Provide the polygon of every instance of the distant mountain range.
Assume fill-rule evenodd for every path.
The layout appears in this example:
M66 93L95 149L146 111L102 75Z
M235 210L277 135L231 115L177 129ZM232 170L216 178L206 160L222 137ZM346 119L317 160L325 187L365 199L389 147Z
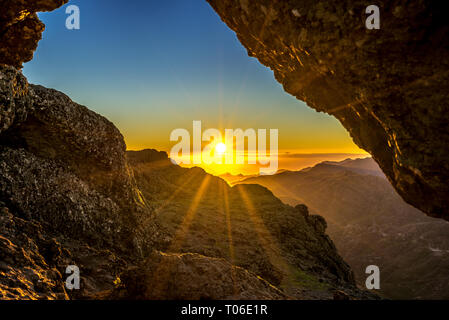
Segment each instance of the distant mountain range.
M317 165L321 166L326 165L331 166L335 169L342 168L354 172L365 175L372 175L386 178L378 165L373 159L369 157L370 158L348 159L339 162L333 161L325 161Z
M404 202L391 186L372 158L353 160L349 159L339 162L328 161L300 171L285 171L272 176L250 177L236 183L259 184L268 188L284 202L291 205L306 204L313 213L318 213L324 217L328 223L328 232L335 243L339 252L354 270L358 283L363 286L366 278L365 267L372 264L380 267L381 275L381 294L387 298L402 299L449 299L449 222L425 216L418 210Z
M219 175L220 178L222 178L231 184L235 184L235 183L243 180L249 178L256 177L259 175L246 175L240 174L234 175L230 173L227 173Z

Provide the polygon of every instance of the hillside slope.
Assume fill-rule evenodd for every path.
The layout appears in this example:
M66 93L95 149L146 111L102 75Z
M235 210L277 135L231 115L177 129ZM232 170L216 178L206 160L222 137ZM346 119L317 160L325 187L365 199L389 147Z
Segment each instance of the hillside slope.
M287 295L298 298L332 298L334 290L341 290L356 298L370 296L355 288L352 272L345 262L339 257L331 240L325 233L326 223L322 217L309 214L306 206L291 207L282 203L270 191L257 185L230 187L224 180L210 175L199 168L186 169L173 165L166 155L164 160L148 154L158 154L152 150L128 153L129 160L132 166L137 184L144 197L150 201L155 211L155 220L161 231L160 241L156 245L157 249L169 253L196 253L215 258L223 258L258 275L284 291Z
M386 297L398 299L449 299L449 223L425 216L420 212L403 201L376 167L373 159L359 159L340 162L326 162L298 172L284 172L280 174L247 179L241 183L255 183L265 186L286 203L293 205L300 203L306 204L312 212L319 212L329 224L328 232L335 243L338 251L354 270L358 283L363 284L366 278L365 269L369 264L379 265L381 272L381 293Z

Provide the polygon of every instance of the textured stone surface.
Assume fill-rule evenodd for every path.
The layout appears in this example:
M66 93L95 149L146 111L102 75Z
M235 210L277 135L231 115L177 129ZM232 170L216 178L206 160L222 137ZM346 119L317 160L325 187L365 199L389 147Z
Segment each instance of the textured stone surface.
M449 221L428 217L415 208L405 203L395 191L372 159L362 159L337 162L328 161L300 171L287 171L271 176L250 177L236 183L259 184L269 189L285 203L292 205L305 202L314 213L318 213L324 217L329 225L326 231L334 242L339 253L354 271L358 285L364 286L367 277L366 266L373 264L381 269L381 288L375 292L388 299L449 299Z
M92 247L86 244L86 238L81 234L76 239L59 231L53 232L48 223L22 219L18 217L17 213L8 209L0 201L0 300L62 299L91 298L100 291L112 290L115 286L118 275L126 269L130 259L124 260L114 253L112 247L99 248ZM65 286L66 270L67 265L77 265L80 270L80 290L66 290Z
M132 268L123 273L121 277L121 285L108 295L108 299L119 299L186 300L252 299L288 299L286 295L258 276L242 268L232 265L224 259L212 258L190 253L184 254L167 254L156 252L141 266Z
M28 85L22 74L13 67L2 65L0 69L0 103L2 129L0 133L0 248L0 299L47 299L88 298L100 291L111 290L120 271L139 259L151 249L151 237L156 233L150 220L144 228L139 227L141 220L151 218L151 209L147 207L136 186L131 172L128 167L123 137L115 126L105 118L72 101L62 93L41 87ZM66 293L62 287L65 269L70 264L78 265L82 273L82 290Z
M0 140L1 144L15 149L22 148L39 157L64 163L64 167L82 179L99 192L112 198L119 203L128 204L134 201L138 202L139 197L133 190L132 177L128 171L125 153L126 147L123 137L117 128L108 120L83 106L76 104L61 92L39 86L28 85L24 76L13 67L5 66L0 66L0 91L1 133Z
M24 76L13 67L7 66L1 66L0 77L0 134L6 130L16 121L20 122L26 118L27 112L31 107L31 99L29 95L28 83Z
M449 162L449 132L447 128L449 121L449 28L443 7L439 2L416 0L411 1L385 0L375 2L381 9L381 30L369 30L365 29L365 9L370 3L358 0L330 1L312 1L292 0L288 1L208 0L226 24L234 31L250 55L272 69L276 78L283 86L285 90L318 111L326 112L336 117L349 132L357 145L371 153L400 195L408 202L431 216L449 219Z
M53 266L49 266L48 262L53 259L57 259L61 253L59 245L56 240L44 236L41 226L37 223L29 222L16 217L10 213L7 208L0 204L0 299L65 299L68 297L63 285L61 273Z
M21 149L16 150L1 146L0 155L0 196L11 208L15 208L20 215L28 220L35 220L39 222L47 222L52 229L75 237L82 237L87 241L91 241L105 245L111 245L114 237L119 240L120 230L120 208L114 201L92 189L89 185L72 173L67 171L64 166L52 161L40 158L31 153Z
M20 68L24 62L30 61L32 58L45 26L38 18L36 12L51 11L59 7L68 2L68 0L0 0L0 6L1 10L0 15L0 64L8 64Z

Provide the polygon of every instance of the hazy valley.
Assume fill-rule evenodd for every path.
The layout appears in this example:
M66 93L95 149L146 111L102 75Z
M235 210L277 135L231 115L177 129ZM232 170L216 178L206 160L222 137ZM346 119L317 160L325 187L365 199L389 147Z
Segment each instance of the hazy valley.
M372 264L379 266L381 271L381 294L386 297L397 299L448 299L449 277L449 222L424 216L420 211L405 203L391 186L375 162L370 158L338 162L324 162L313 167L298 171L287 171L271 176L251 177L237 183L259 184L268 188L284 202L293 205L305 203L313 213L318 213L324 217L328 224L328 232L342 257L350 264L354 271L358 282L363 285L366 278L365 267Z

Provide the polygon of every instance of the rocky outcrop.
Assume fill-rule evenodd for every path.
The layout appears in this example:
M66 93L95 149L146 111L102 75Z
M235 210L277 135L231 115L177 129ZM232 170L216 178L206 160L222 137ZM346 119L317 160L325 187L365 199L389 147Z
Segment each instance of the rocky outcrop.
M31 105L31 99L29 94L28 85L25 77L13 67L8 66L1 66L0 83L0 101L1 105L0 112L0 134L6 130L16 121L20 122L24 120Z
M89 187L88 184L56 162L43 159L23 149L14 149L2 147L0 153L0 194L2 199L10 208L14 208L25 219L49 223L51 228L65 234L77 237L81 236L85 239L111 246L114 237L119 238L120 228L117 222L120 220L120 206L110 198Z
M41 225L33 222L28 222L13 215L9 211L4 205L0 205L0 299L42 299L46 298L55 299L66 299L68 296L63 285L63 278L61 272L53 266L49 266L49 261L58 259L62 253L59 243L54 239L45 236Z
M114 125L105 118L74 102L61 92L39 86L28 85L24 76L13 67L1 66L0 71L0 77L2 113L0 123L1 143L14 148L22 148L42 158L63 162L67 168L88 182L98 190L109 195L113 195L115 200L129 203L132 197L125 153L126 146L122 135Z
M227 25L234 31L250 55L272 69L276 78L283 86L285 90L318 111L329 113L337 118L349 132L357 145L371 153L399 194L408 202L429 215L449 220L449 163L449 136L447 128L449 121L449 94L447 89L449 78L449 29L442 4L437 2L416 0L411 1L387 0L375 1L380 8L381 30L368 30L365 26L367 2L363 1L309 1L293 0L289 1L207 0Z
M18 68L32 57L44 27L37 17L36 11L52 10L67 2L66 0L44 0L20 1L1 1L0 24L0 253L0 299L54 299L87 298L100 291L113 289L119 274L128 266L138 260L151 249L152 222L146 222L146 229L139 228L139 220L148 218L151 214L134 183L132 174L128 168L123 137L115 126L105 118L72 101L60 92L29 84ZM81 272L81 290L67 291L64 286L65 272L68 265L77 265Z
M0 152L0 197L8 206L18 212L22 217L49 223L55 230L76 236L82 234L83 238L109 245L116 244L125 248L136 240L133 235L140 209L144 205L133 182L133 178L128 169L125 152L126 147L122 136L115 126L103 117L73 102L62 93L38 86L29 86L21 73L12 67L0 66L0 103L3 114L1 119Z
M263 299L276 300L288 298L285 294L261 278L240 267L233 266L224 259L212 258L190 253L184 254L167 254L156 252L141 266L130 269L123 273L120 279L121 285L105 296L109 299L143 300L141 299L160 300L230 300L243 299L248 300Z
M49 223L23 219L19 218L17 212L11 211L0 202L0 300L69 299L85 299L92 298L99 292L114 289L116 283L120 273L124 271L130 263L130 259L124 261L115 251L114 247L96 247L88 245L83 233L76 238L52 228ZM70 265L77 265L80 270L80 290L69 291L65 288L66 268Z
M1 10L0 15L0 64L5 64L14 66L20 68L23 63L31 60L45 27L45 26L39 19L36 13L44 11L51 11L59 7L68 2L68 0L0 0L0 6Z
M10 66L0 65L0 262L0 299L44 299L91 298L100 291L112 290L121 272L136 263L152 250L152 237L158 233L151 219L152 211L141 195L135 184L133 175L128 166L123 137L116 127L105 118L72 101L60 92L38 86L29 85L20 71ZM77 265L82 273L80 290L69 291L64 288L65 270L68 265Z
M435 219L422 214L419 210L405 203L395 191L371 158L335 162L328 161L300 171L286 171L270 176L251 177L236 183L259 184L270 189L283 202L292 205L305 202L313 212L321 214L326 220L328 225L326 230L338 249L339 253L354 271L357 282L364 287L367 276L366 267L373 264L381 269L381 287L375 292L384 297L390 299L449 299L449 222L441 219Z

